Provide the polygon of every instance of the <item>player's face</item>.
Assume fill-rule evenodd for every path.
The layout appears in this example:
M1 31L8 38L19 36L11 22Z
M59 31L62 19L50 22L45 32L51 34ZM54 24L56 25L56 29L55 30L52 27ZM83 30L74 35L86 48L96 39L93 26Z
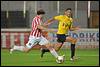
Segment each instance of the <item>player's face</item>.
M71 17L72 11L71 10L67 10L66 12L65 10L65 15L68 15L66 16Z

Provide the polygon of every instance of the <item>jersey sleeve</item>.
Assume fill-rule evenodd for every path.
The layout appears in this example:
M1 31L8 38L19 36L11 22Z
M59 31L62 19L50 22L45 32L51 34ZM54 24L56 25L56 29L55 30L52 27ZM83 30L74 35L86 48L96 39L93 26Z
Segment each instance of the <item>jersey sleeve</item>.
M55 16L54 19L57 20L61 20L62 16L60 14L59 16Z

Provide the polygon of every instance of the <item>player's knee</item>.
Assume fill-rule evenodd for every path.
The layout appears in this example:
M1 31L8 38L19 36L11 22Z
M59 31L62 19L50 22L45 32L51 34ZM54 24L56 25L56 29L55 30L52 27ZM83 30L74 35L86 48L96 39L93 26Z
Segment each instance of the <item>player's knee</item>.
M77 39L74 39L74 43L78 42L77 41Z
M53 46L49 43L45 45L48 49L51 49L52 47Z
M59 51L60 48L59 49L58 47L54 50Z
M62 46L62 44L58 44L57 46L56 44L56 49L54 50L58 51L59 51L59 50Z
M73 39L72 42L74 44L76 44L77 40L78 39Z

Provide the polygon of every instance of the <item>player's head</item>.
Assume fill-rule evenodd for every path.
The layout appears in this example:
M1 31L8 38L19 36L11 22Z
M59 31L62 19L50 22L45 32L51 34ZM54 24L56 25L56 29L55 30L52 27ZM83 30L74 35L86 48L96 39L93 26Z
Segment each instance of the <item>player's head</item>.
M37 11L37 15L40 15L42 17L45 13L45 11L41 9Z
M67 15L69 17L73 16L72 15L72 9L71 8L67 8L65 11L65 15Z

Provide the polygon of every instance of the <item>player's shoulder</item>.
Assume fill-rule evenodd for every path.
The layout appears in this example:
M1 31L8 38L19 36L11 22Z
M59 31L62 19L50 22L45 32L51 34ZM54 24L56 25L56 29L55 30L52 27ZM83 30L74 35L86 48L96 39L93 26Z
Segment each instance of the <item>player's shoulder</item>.
M34 18L33 16L33 20L37 19L36 15Z
M32 19L35 20L40 20L42 19L38 16L36 16Z
M63 15L58 15L54 17L54 19L61 20L63 17Z
M63 15L56 15L55 17L60 16L58 17L63 17Z

